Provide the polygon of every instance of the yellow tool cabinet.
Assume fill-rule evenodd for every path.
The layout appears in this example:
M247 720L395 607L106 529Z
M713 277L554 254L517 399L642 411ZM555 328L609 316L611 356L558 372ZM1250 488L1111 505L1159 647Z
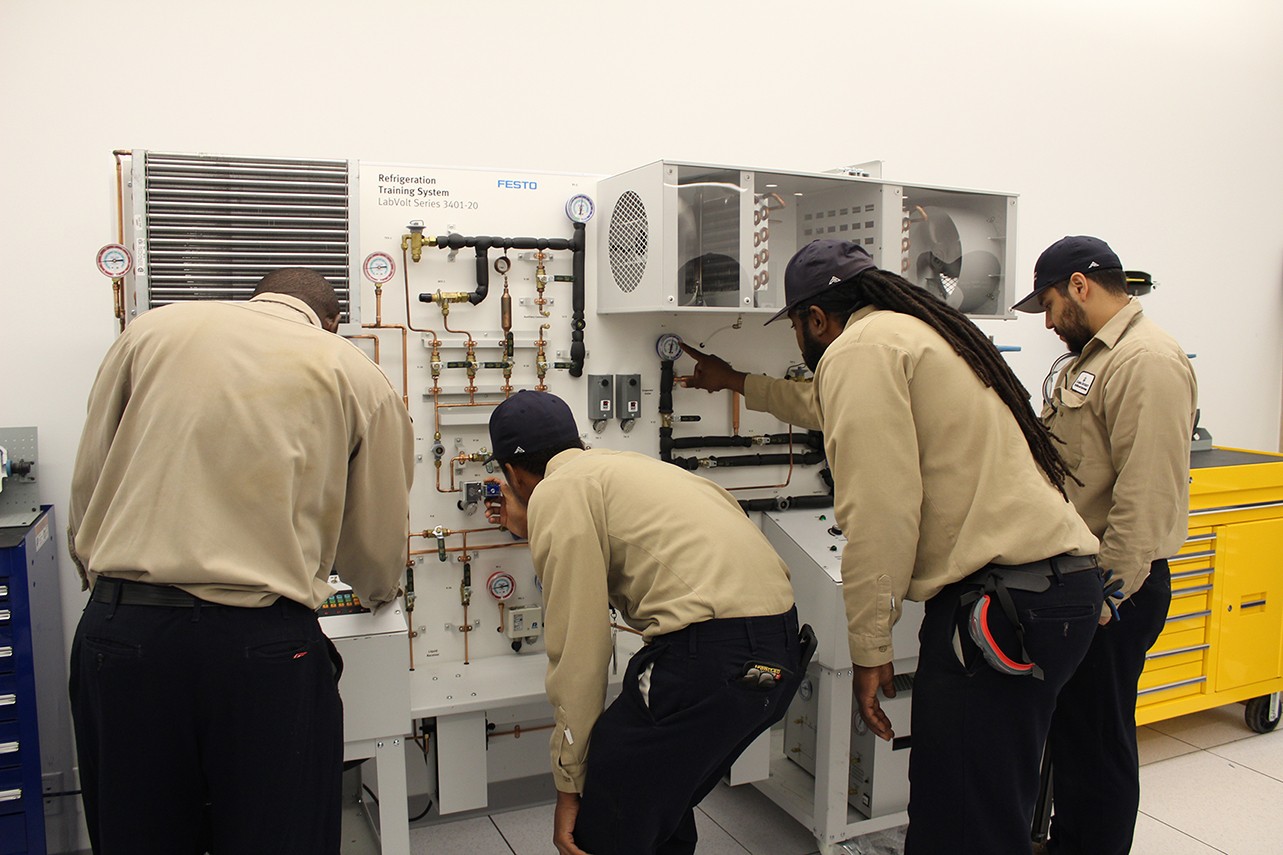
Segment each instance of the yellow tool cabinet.
M1280 719L1280 704L1272 695L1283 690L1283 455L1223 448L1213 448L1192 453L1189 536L1179 553L1171 559L1172 599L1166 626L1149 654L1138 688L1137 721L1140 725L1231 703L1247 701L1245 722L1259 732L1271 731Z

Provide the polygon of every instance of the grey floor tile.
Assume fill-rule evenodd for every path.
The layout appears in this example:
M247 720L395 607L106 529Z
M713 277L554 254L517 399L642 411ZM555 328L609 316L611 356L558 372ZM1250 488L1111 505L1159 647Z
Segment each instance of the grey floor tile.
M1244 722L1244 707L1238 703L1212 709L1153 723L1147 726L1154 730L1204 749L1226 744L1256 735Z
M697 809L695 813L696 823L699 839L697 847L698 855L750 855L750 851L740 844L725 830L712 819L701 809Z
M1161 732L1150 727L1139 727L1137 731L1137 737L1139 761L1141 766L1200 750L1196 746Z
M764 795L751 786L730 787L720 783L701 804L700 808L736 841L753 855L808 855L819 850L814 837L788 814Z
M410 829L410 855L491 855L514 855L512 850L489 817L479 817L469 819Z
M555 851L552 841L554 806L550 804L492 815L492 819L509 846L516 855L549 855Z
M1270 733L1255 735L1250 738L1209 749L1208 752L1254 770L1279 781L1283 781L1283 731L1275 731Z
M1141 812L1138 816L1132 850L1132 855L1217 855L1223 851L1207 845Z
M1157 762L1141 769L1141 812L1216 850L1235 854L1278 852L1283 838L1283 782L1205 751Z

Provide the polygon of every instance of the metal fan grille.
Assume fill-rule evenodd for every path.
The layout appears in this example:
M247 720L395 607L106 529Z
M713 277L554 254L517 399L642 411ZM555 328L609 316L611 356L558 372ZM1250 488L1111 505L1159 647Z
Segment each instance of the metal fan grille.
M633 191L626 191L617 201L611 215L609 230L609 258L611 269L616 284L623 293L632 293L641 282L645 273L648 257L649 226L645 206L638 194Z
M171 303L214 299L231 300L249 299L256 283L269 271L285 267L307 267L322 273L338 292L344 321L350 317L349 246L349 166L346 160L297 160L144 152L144 189L146 248L146 291L150 308Z

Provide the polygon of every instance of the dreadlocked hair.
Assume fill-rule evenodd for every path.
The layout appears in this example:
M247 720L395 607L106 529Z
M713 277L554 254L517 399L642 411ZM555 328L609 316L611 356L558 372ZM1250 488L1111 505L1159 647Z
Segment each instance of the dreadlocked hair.
M812 304L843 321L860 308L867 305L912 316L927 324L943 337L986 386L994 390L1011 411L1025 438L1033 457L1053 485L1067 498L1064 485L1067 477L1077 480L1052 442L1050 435L1032 410L1028 393L992 342L965 315L899 276L880 269L872 269L825 291L798 307L795 311L805 311Z

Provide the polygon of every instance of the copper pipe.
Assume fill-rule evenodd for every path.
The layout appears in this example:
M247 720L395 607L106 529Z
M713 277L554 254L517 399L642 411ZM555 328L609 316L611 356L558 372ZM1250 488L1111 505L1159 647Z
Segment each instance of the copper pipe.
M373 349L374 351L373 360L377 365L380 364L380 340L377 335L367 334L358 334L354 335L345 335L344 338L349 340L360 339L367 339L373 341L374 345Z
M427 328L423 329L413 327L410 316L410 292L408 280L408 264L407 249L404 245L402 248L403 256L403 263L402 265L406 313L405 320L407 326L411 331L431 333L435 339L437 339L436 333L432 330Z
M489 739L503 736L512 735L516 738L520 738L523 733L528 733L553 729L556 724L548 724L532 727L522 728L517 724L512 730L506 731L498 731L487 733L486 738Z
M737 436L740 434L740 394L732 389L731 392L732 420L732 435Z
M118 243L124 245L123 199L123 183L122 164L121 160L122 156L128 156L132 157L132 150L114 150L113 154L116 164L117 192L118 236Z
M469 659L469 638L471 630L471 626L468 620L468 602L463 603L463 624L459 629L463 633L464 643L464 657L463 664L466 665L470 664Z
M644 636L644 632L635 629L626 625L617 624L612 622L611 627L612 629L619 630L640 636Z
M794 446L791 429L789 432L789 464L785 481L779 484L761 485L756 485L726 488L728 492L758 489L772 489L785 487L790 484L794 466Z
M114 150L113 154L116 166L117 201L118 238L117 243L124 245L123 192L123 185L122 156L132 156L132 150ZM126 325L125 312L125 301L123 277L113 278L112 284L114 312L120 323L120 332L124 331Z

